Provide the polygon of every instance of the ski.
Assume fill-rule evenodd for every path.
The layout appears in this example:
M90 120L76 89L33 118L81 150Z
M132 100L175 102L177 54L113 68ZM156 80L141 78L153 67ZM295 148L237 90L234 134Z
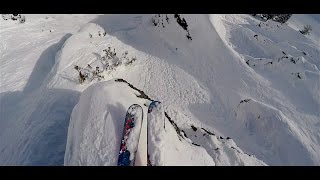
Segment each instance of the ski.
M128 108L125 119L124 124L123 134L122 136L118 160L118 166L134 166L135 158L138 147L141 130L143 118L143 110L141 106L137 104L133 104Z
M164 111L161 102L157 101L153 101L149 106L148 108L147 119L148 124L147 133L147 158L148 160L147 165L150 166L155 166L160 165L156 162L161 158L161 154L157 153L153 153L156 151L158 152L162 151L158 149L161 143L161 136L163 132L164 128L164 119ZM160 140L159 142L157 141Z

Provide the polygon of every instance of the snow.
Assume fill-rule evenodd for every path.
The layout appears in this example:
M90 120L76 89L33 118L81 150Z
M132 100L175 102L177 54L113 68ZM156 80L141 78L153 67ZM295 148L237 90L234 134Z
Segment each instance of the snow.
M68 141L66 147L66 152L64 160L64 165L117 165L120 145L126 112L130 105L137 103L143 107L143 105L145 100L137 98L135 94L137 92L130 88L127 84L116 82L113 80L97 83L84 90L79 100L72 113L68 133ZM139 135L139 122L137 122L137 126L131 131L128 139L134 139L133 135ZM132 145L128 140L128 149L135 149ZM143 161L137 159L136 161ZM146 107L142 110L145 111Z
M249 15L180 15L186 19L192 40L186 39L186 32L175 21L172 15L168 15L170 23L165 23L165 28L153 26L151 19L153 15L26 15L26 22L22 24L5 21L0 18L0 104L0 165L116 165L126 108L135 103L142 106L144 119L138 148L136 165L146 165L147 149L147 105L153 100L159 100L163 103L165 128L154 132L153 138L158 138L153 157L158 165L320 165L320 76L319 15L294 14L288 22L282 25L271 21L263 22ZM80 84L75 66L85 67L89 64L103 68L104 50L108 48L115 49L120 65L103 72L104 79L100 82L96 79ZM139 92L124 82L114 81L118 78L123 79L139 90L143 91L149 98L138 98ZM127 50L129 58L136 57L136 61L129 65L125 65L125 58L120 58ZM312 26L311 35L303 35L298 31L308 24Z
M67 131L71 113L74 106L78 101L80 92L75 90L69 90L61 88L46 88L48 79L55 73L55 55L61 48L63 44L71 35L70 33L77 32L81 24L86 23L96 16L89 15L77 17L61 15L47 15L52 18L45 19L46 15L26 15L26 22L22 24L11 24L0 17L0 45L0 57L1 61L0 72L0 99L1 105L0 112L1 116L0 127L0 164L5 165L62 165L67 137ZM52 27L57 31L50 33L49 31Z
M97 83L84 90L77 105L75 107L72 113L68 133L68 140L65 157L65 165L102 165L113 166L117 165L119 146L121 140L124 121L124 116L127 108L132 104L136 103L142 106L145 115L148 107L143 104L150 104L150 100L136 97L139 93L124 83L113 79L108 81ZM193 145L191 140L184 136L178 135L175 129L163 113L158 119L156 115L143 119L144 124L148 124L149 148L151 162L155 165L170 165L181 165L185 166L196 165L215 165L215 161L204 148ZM221 142L215 137L202 142L201 145L208 146L206 143L211 143L209 148L213 148L212 146L224 148L226 150L214 155L216 162L221 163L220 165L264 165L264 163L254 158L250 158L242 152L237 152L230 147L236 147L235 142ZM142 150L147 148L146 143L139 145L139 149L137 153L136 166L146 166L146 155ZM139 126L135 131L130 132L130 138L134 139L131 135L138 135ZM146 128L142 128L142 133L146 133ZM228 157L235 156L236 160ZM203 136L202 132L199 136Z

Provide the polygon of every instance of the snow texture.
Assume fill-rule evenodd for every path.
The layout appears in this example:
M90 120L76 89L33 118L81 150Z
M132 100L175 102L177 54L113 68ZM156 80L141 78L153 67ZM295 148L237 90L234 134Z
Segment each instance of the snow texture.
M136 97L135 93L137 93L126 84L113 81L107 81L94 84L84 91L81 96L79 102L75 107L72 113L68 133L68 140L65 157L65 165L117 165L120 144L121 142L126 111L132 104L136 103L143 106L143 101ZM135 147L131 146L137 143L130 143L130 139L139 139L139 137L133 137L139 135L141 125L138 117L136 124L137 126L130 132L127 145L129 151L134 152Z
M152 105L149 105L148 110L147 120L148 122L147 133L148 139L147 148L149 159L151 163L152 166L159 166L164 165L164 151L162 151L162 150L166 143L165 136L165 117L164 110L161 103L156 101L151 104L155 106L149 107Z
M172 14L168 14L163 26L154 26L151 15L132 14L128 15L37 15L27 14L24 23L0 19L0 165L116 165L125 113L128 107L135 103L143 107L143 121L137 154L136 165L147 165L147 108L152 100L162 101L165 128L154 131L153 138L159 140L159 146L155 148L153 158L160 165L320 165L320 48L319 15L294 14L287 23L283 24L271 21L262 22L257 18L246 14L192 15L179 15L188 23L188 31L193 40L187 38L185 29L180 26ZM79 73L74 69L75 65L86 68L89 63L92 67L103 67L104 50L109 47L116 50L117 58L111 60L112 68L103 72L104 78L79 83ZM299 32L306 25L313 27L309 35L304 35ZM137 60L127 65L125 55L130 59L134 56Z

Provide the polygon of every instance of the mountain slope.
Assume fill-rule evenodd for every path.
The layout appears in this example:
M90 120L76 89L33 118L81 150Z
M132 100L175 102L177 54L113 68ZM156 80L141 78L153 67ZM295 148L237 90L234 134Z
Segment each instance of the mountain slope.
M45 20L36 16L24 25L38 50L33 52L29 46L18 46L14 49L16 41L8 38L16 25L8 25L1 32L1 38L7 37L1 47L6 53L2 54L0 99L1 103L2 125L0 149L3 153L0 157L0 164L62 164L67 130L72 109L74 114L80 116L82 112L77 110L77 106L99 105L98 101L81 101L82 91L88 88L103 92L110 93L105 87L118 87L112 83L114 78L122 78L154 100L160 100L165 107L166 121L172 125L167 135L167 142L173 149L167 148L163 150L168 156L178 153L180 158L174 158L162 161L166 165L320 165L319 111L320 107L319 80L319 37L317 16L295 15L284 25L274 22L262 22L248 15L180 15L186 20L192 40L186 38L186 32L176 21L174 15L169 15L163 26L154 26L152 22L153 15L128 15L70 16L51 16L45 26L57 27L52 36L44 35L40 32L36 32ZM93 153L90 147L94 148L94 144L80 151L77 147L83 142L75 137L85 135L78 129L70 130L72 122L69 127L68 142L78 142L67 147L65 163L81 165L97 164L102 165L112 165L111 158L105 161L98 157L100 149ZM78 79L79 75L74 66L86 67L88 63L93 67L104 67L104 50L109 48L116 50L120 65L103 72L105 84L93 85L98 81L79 83ZM308 23L315 27L309 36L305 36L296 31L304 23ZM144 157L146 137L145 132L141 135L141 157ZM125 58L121 58L127 50L128 58L137 57L132 64L126 65ZM198 152L204 159L194 159L191 152ZM130 88L124 88L121 92L126 95L132 93ZM88 157L91 161L78 161L79 156ZM107 98L103 95L96 95L91 93L91 98ZM72 119L73 123L85 121L85 118ZM44 55L36 62L34 57L39 56L41 51ZM31 39L21 39L21 44L29 42ZM57 42L64 35L58 44L49 47L50 43ZM45 143L45 137L49 137L49 147ZM91 138L95 139L94 132L89 131ZM113 139L111 132L103 134ZM72 22L76 26L80 29L71 29ZM127 108L129 102L120 101ZM57 25L58 21L70 26ZM13 71L20 60L17 72ZM13 150L17 156L9 155ZM47 52L41 44L47 45ZM54 151L54 147L58 147L59 151ZM73 35L65 35L70 31ZM15 151L18 146L21 151ZM131 99L135 102L140 100Z

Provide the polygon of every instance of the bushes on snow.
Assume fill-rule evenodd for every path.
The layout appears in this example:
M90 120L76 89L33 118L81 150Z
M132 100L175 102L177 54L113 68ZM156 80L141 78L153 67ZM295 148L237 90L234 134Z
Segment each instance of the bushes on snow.
M2 14L2 18L5 20L9 20L10 19L14 21L18 21L17 20L21 23L24 23L25 21L25 16L24 16L20 14Z
M104 77L105 76L101 75L102 72L99 67L96 67L94 71L90 64L88 64L86 68L83 68L76 65L75 67L74 65L74 69L78 71L79 75L79 83L82 84L85 80L89 80L91 81L96 78L99 80L103 79Z
M296 76L297 78L302 79L302 77L300 73L298 72L296 73L291 73L291 74Z
M309 35L312 29L313 28L309 25L307 25L303 27L305 28L299 31L299 32L303 34L304 35Z
M121 65L130 65L134 62L136 61L136 57L132 57L130 58L126 55L128 55L128 51L125 51L119 58L117 55L115 48L111 49L111 47L107 47L109 48L103 50L104 54L99 60L100 60L100 66L96 66L94 69L91 64L87 64L87 66L86 67L74 66L74 69L78 71L79 75L78 80L79 78L79 83L81 84L87 80L87 81L91 81L95 79L99 80L104 79L103 72L108 71L114 70Z
M168 25L169 23L169 18L167 14L164 15L160 14L159 14L152 17L152 22L154 25L155 26L159 26L161 24L164 29L165 27L164 18L166 21Z

